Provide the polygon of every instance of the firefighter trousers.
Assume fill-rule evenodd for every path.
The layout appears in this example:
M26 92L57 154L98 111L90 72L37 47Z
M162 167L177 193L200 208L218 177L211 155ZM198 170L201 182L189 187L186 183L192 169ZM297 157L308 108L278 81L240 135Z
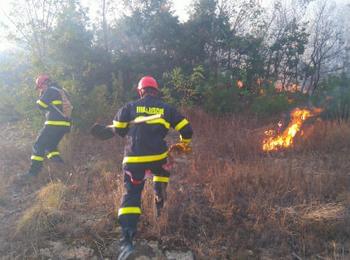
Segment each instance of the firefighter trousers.
M60 154L57 148L58 144L66 133L69 132L69 127L63 126L57 126L45 125L40 131L38 136L32 148L31 165L29 173L35 175L39 173L42 168L45 154L48 159L56 160L54 159L60 158Z
M141 212L141 197L145 182L145 177L148 171L152 172L154 185L155 197L155 203L158 217L160 211L163 207L166 199L166 188L169 181L170 173L162 167L165 163L164 161L160 163L134 164L124 164L124 186L125 192L122 199L121 205L118 211L118 222L122 228L123 236L122 240L132 240L137 230L137 225Z

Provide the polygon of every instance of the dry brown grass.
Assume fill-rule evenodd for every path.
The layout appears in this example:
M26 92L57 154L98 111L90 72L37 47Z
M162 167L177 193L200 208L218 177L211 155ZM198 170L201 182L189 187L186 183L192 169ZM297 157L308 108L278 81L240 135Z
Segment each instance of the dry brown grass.
M350 219L349 215L350 203L350 125L315 121L305 126L303 136L299 137L293 149L281 152L266 154L261 151L261 138L266 127L254 119L241 117L216 118L201 111L189 111L188 115L194 127L193 153L184 161L180 160L172 171L166 208L160 220L155 218L153 208L154 199L152 184L147 182L143 196L143 215L141 219L139 237L159 240L163 248L188 248L194 251L198 259L292 259L298 256L303 259L319 257L345 259L349 255ZM62 153L67 162L68 167L62 171L54 170L50 175L60 177L70 194L67 203L62 203L61 212L76 215L53 230L62 237L86 241L100 251L119 236L115 230L115 210L119 205L123 192L123 180L120 163L122 159L123 142L119 137L110 141L100 142L82 133L73 132L65 140L62 146ZM28 215L38 215L38 209L28 209ZM170 137L170 143L175 141ZM35 221L31 226L36 227Z
M232 259L241 254L246 258L259 258L264 250L273 248L274 257L291 257L294 253L304 258L313 255L328 255L335 252L329 245L335 241L345 253L350 249L344 243L350 235L349 225L349 212L350 154L350 128L349 124L335 125L330 123L318 122L306 128L307 133L297 141L293 150L270 154L263 154L260 149L260 137L264 130L257 126L257 122L242 119L228 118L224 120L210 117L200 112L191 116L196 132L194 140L194 152L187 165L180 165L174 170L169 193L168 212L160 222L160 236L166 247L185 246L195 250L199 258L208 259ZM142 222L142 232L154 236L156 229L149 225L150 218L148 215ZM253 129L262 129L261 134ZM150 206L151 200L143 205ZM325 218L320 218L321 213Z
M62 220L63 215L61 211L62 206L65 202L65 196L67 189L65 185L59 181L55 183L50 183L39 190L36 197L36 201L32 205L31 207L26 210L18 221L16 230L18 235L33 239L37 238L37 237L53 230L55 223Z

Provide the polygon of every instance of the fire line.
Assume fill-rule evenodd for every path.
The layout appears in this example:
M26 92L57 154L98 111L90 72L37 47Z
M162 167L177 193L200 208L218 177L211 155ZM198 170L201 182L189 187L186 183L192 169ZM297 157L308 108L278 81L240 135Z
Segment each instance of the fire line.
M295 137L301 129L304 122L309 118L318 115L323 109L312 109L314 110L295 108L291 113L291 121L286 129L281 133L276 133L273 129L265 131L266 136L263 141L262 147L263 151L276 151L282 149L292 147Z

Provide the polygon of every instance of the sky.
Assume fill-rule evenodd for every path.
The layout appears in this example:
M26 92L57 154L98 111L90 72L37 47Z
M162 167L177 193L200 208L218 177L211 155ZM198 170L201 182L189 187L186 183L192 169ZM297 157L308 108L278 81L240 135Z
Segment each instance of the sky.
M182 21L187 19L187 10L189 7L192 1L193 0L171 0L173 3L173 7L177 16L179 16L179 19ZM80 0L83 5L89 7L91 14L94 15L94 11L98 8L98 6L101 1L102 0ZM5 0L7 1L9 0Z

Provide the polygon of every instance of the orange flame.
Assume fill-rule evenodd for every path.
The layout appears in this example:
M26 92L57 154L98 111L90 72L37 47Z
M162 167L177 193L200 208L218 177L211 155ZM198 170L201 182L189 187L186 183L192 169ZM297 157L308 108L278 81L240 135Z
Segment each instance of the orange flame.
M263 145L262 147L264 151L276 151L280 149L291 147L293 144L294 138L300 130L305 120L320 113L323 109L314 109L313 111L306 109L295 108L291 113L291 121L286 129L280 134L276 135L276 131L270 130L265 131L266 138L263 141ZM279 122L279 128L283 125Z
M244 85L243 81L239 80L237 80L236 84L237 82L237 87L240 89L244 87Z

